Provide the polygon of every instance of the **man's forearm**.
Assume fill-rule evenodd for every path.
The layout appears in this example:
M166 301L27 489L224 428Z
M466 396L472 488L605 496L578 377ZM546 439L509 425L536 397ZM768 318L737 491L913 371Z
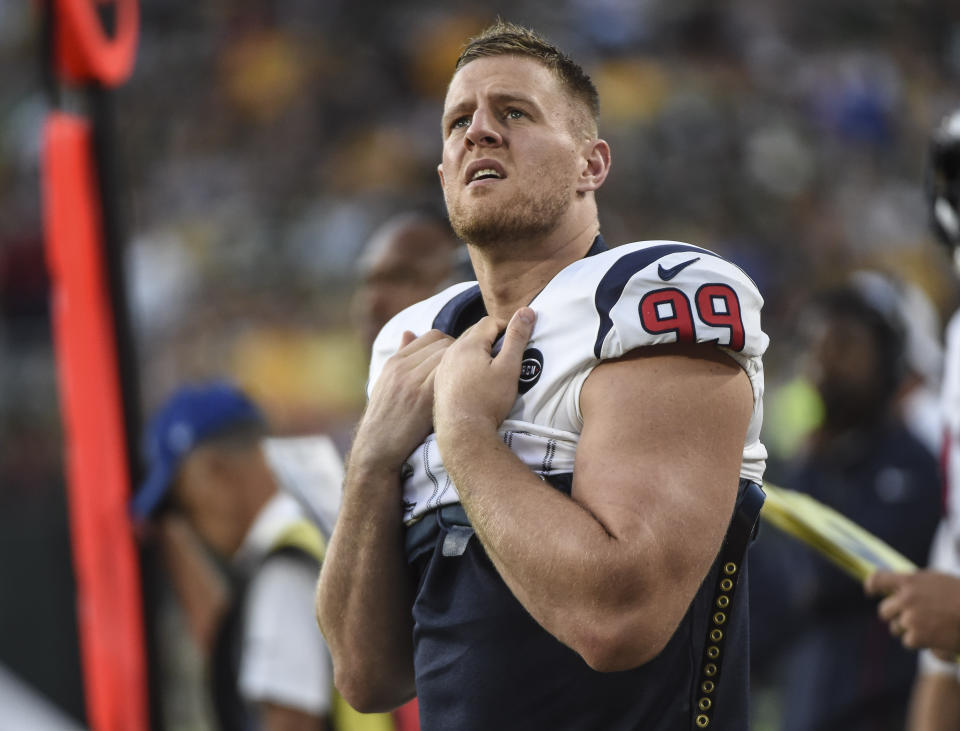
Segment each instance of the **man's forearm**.
M499 412L486 407L492 387L465 390L460 373L466 369L472 382L482 383L491 366L471 351L470 335L448 351L438 377L438 404L434 412L438 446L467 512L492 561L515 596L545 629L579 653L596 670L620 670L638 666L658 654L676 629L717 555L735 503L744 438L752 407L752 394L747 376L731 359L710 349L676 348L599 365L582 387L580 402L583 417L570 498L546 485L513 454L497 434ZM506 340L498 359L508 351Z
M660 643L671 635L675 626L659 627L658 622L669 613L659 611L645 622L637 621L662 594L655 570L646 571L641 562L624 560L634 550L616 537L584 506L548 485L516 458L499 438L485 440L479 436L468 440L470 456L461 460L455 456L447 462L466 511L483 546L508 587L541 626L583 656L590 665L603 670L625 669L645 662L662 649ZM630 643L609 640L622 632L630 637ZM669 594L662 596L663 602L677 600Z
M369 472L361 468L348 468L342 508L321 570L317 599L317 617L333 656L336 685L345 699L360 711L385 711L414 696L412 652L411 583L404 553L398 479L396 475Z
M399 472L405 460L430 432L436 367L452 339L433 329L419 337L405 330L398 351L386 362L372 390L369 402L351 447L344 487L344 498L318 584L317 616L334 658L335 683L347 702L363 712L389 710L415 695L412 638L412 607L413 587L404 552Z

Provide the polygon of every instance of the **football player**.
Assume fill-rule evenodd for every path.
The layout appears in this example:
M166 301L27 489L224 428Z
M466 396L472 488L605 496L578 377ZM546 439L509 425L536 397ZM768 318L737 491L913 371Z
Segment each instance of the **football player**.
M947 511L934 540L929 569L910 574L877 573L866 582L866 589L870 594L887 595L879 604L879 615L888 622L892 633L899 636L908 648L930 648L921 654L920 674L914 688L910 727L912 731L960 728L960 671L956 662L960 651L960 483L960 314L959 310L953 317L946 330L946 351L942 398L944 425L943 461L947 494ZM927 188L932 228L960 271L960 113L960 108L944 118L932 136Z
M317 610L334 657L335 681L346 699L362 710L389 709L417 693L424 729L611 729L742 728L747 723L747 625L745 553L761 503L765 450L760 442L765 336L760 327L761 295L744 272L706 248L678 242L644 241L608 250L600 235L595 195L610 171L610 146L597 136L597 92L578 64L528 29L500 22L467 44L449 85L442 115L443 153L438 170L452 226L469 250L478 281L456 285L401 312L384 327L373 346L368 403L350 454L342 508L320 579Z

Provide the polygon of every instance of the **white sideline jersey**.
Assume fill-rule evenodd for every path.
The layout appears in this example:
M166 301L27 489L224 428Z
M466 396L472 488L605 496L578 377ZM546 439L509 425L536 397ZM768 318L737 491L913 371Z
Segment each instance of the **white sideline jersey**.
M945 332L945 354L941 401L943 427L942 463L946 485L946 514L941 521L932 544L929 568L960 577L960 310L952 318ZM929 649L920 652L920 670L925 673L954 675L960 682L960 665L939 660Z
M624 245L575 261L557 274L529 304L538 317L523 357L517 401L499 430L506 444L530 469L543 477L573 472L575 454L583 424L579 401L581 388L594 367L604 360L617 358L638 347L679 342L714 343L745 370L752 386L754 403L744 445L740 477L761 483L767 454L759 438L762 419L763 371L761 358L769 339L761 329L760 314L763 300L755 284L741 269L706 249L673 241L646 241ZM435 327L447 332L465 308L476 307L480 289L474 281L455 285L399 313L381 329L373 348L368 389L369 396L388 358L397 351L404 330L420 335ZM458 492L444 469L433 433L410 456L403 470L404 520L409 523L436 507L459 502Z
M954 550L957 572L960 573L960 310L952 318L947 328L945 336L945 360L941 399L944 428L943 460L947 490L946 519L950 524L950 529L955 542Z

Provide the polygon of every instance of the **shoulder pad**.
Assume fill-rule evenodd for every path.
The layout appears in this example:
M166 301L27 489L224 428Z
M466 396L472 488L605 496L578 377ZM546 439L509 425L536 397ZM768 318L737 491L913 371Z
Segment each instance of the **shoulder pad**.
M368 385L368 394L385 363L399 348L403 332L408 330L419 336L435 327L435 320L442 311L463 292L476 286L476 282L463 282L454 285L431 297L404 309L385 324L375 340L372 349Z
M708 250L680 242L644 242L614 249L611 254L627 248L606 271L599 281L595 295L595 306L600 319L593 354L599 359L616 358L637 347L680 342L711 343L749 356L762 354L769 340L760 327L760 311L763 301L755 284L741 269Z

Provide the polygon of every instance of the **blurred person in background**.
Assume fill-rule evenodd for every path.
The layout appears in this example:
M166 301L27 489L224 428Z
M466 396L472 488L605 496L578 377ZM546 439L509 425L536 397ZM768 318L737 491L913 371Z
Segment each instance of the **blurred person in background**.
M928 296L917 286L889 272L874 270L857 270L850 276L852 284L867 297L874 306L887 310L886 317L893 322L903 323L904 339L903 376L894 398L895 407L909 430L934 455L939 458L942 439L942 424L940 402L943 362L943 352L940 317Z
M405 308L434 294L454 283L474 278L465 247L455 236L446 218L431 208L421 208L398 213L385 220L373 233L365 245L358 262L359 283L352 301L353 317L360 331L369 357L377 335L386 323ZM416 698L393 711L393 716L404 729L419 728L419 714Z
M184 606L189 626L209 660L214 709L221 729L240 729L391 729L389 719L358 716L333 691L329 653L313 617L313 594L320 563L339 505L342 462L327 437L270 438L265 416L244 392L226 381L184 387L173 393L152 419L145 435L151 471L131 502L135 518L153 522L176 593Z
M432 295L453 283L472 278L465 249L453 233L446 218L432 211L424 209L404 212L391 217L378 227L365 245L358 262L359 284L353 299L353 311L369 354L377 335L388 320L405 308Z
M349 455L343 505L318 586L318 617L333 653L337 687L362 709L387 709L417 694L424 729L609 729L742 728L747 719L747 620L744 558L760 503L765 451L759 440L765 336L760 327L761 296L744 272L706 249L674 242L643 241L608 250L600 235L596 196L610 169L610 146L597 136L597 89L575 62L527 28L499 22L471 41L458 61L445 100L440 178L453 228L467 244L479 281L456 285L405 310L384 327L374 343L368 404Z
M896 290L887 278L860 274L839 288L817 295L803 315L808 337L809 376L823 404L823 421L809 437L806 447L774 482L811 496L842 513L882 539L914 561L924 561L940 512L936 459L904 423L897 399L910 372L906 362L906 333ZM891 638L857 583L806 546L773 530L764 530L755 545L751 594L754 672L756 678L777 678L782 731L811 731L902 730L916 664L915 656Z
M929 568L912 574L877 573L866 582L866 590L873 595L887 595L878 606L879 616L888 623L891 633L911 648L930 648L921 652L919 675L915 686L909 728L913 731L937 731L960 728L960 667L957 662L960 651L960 481L960 315L958 311L951 320L946 332L946 353L942 395L944 481L946 513L938 529L929 561ZM927 190L934 232L953 260L955 269L960 269L960 112L960 108L944 119L932 135Z

